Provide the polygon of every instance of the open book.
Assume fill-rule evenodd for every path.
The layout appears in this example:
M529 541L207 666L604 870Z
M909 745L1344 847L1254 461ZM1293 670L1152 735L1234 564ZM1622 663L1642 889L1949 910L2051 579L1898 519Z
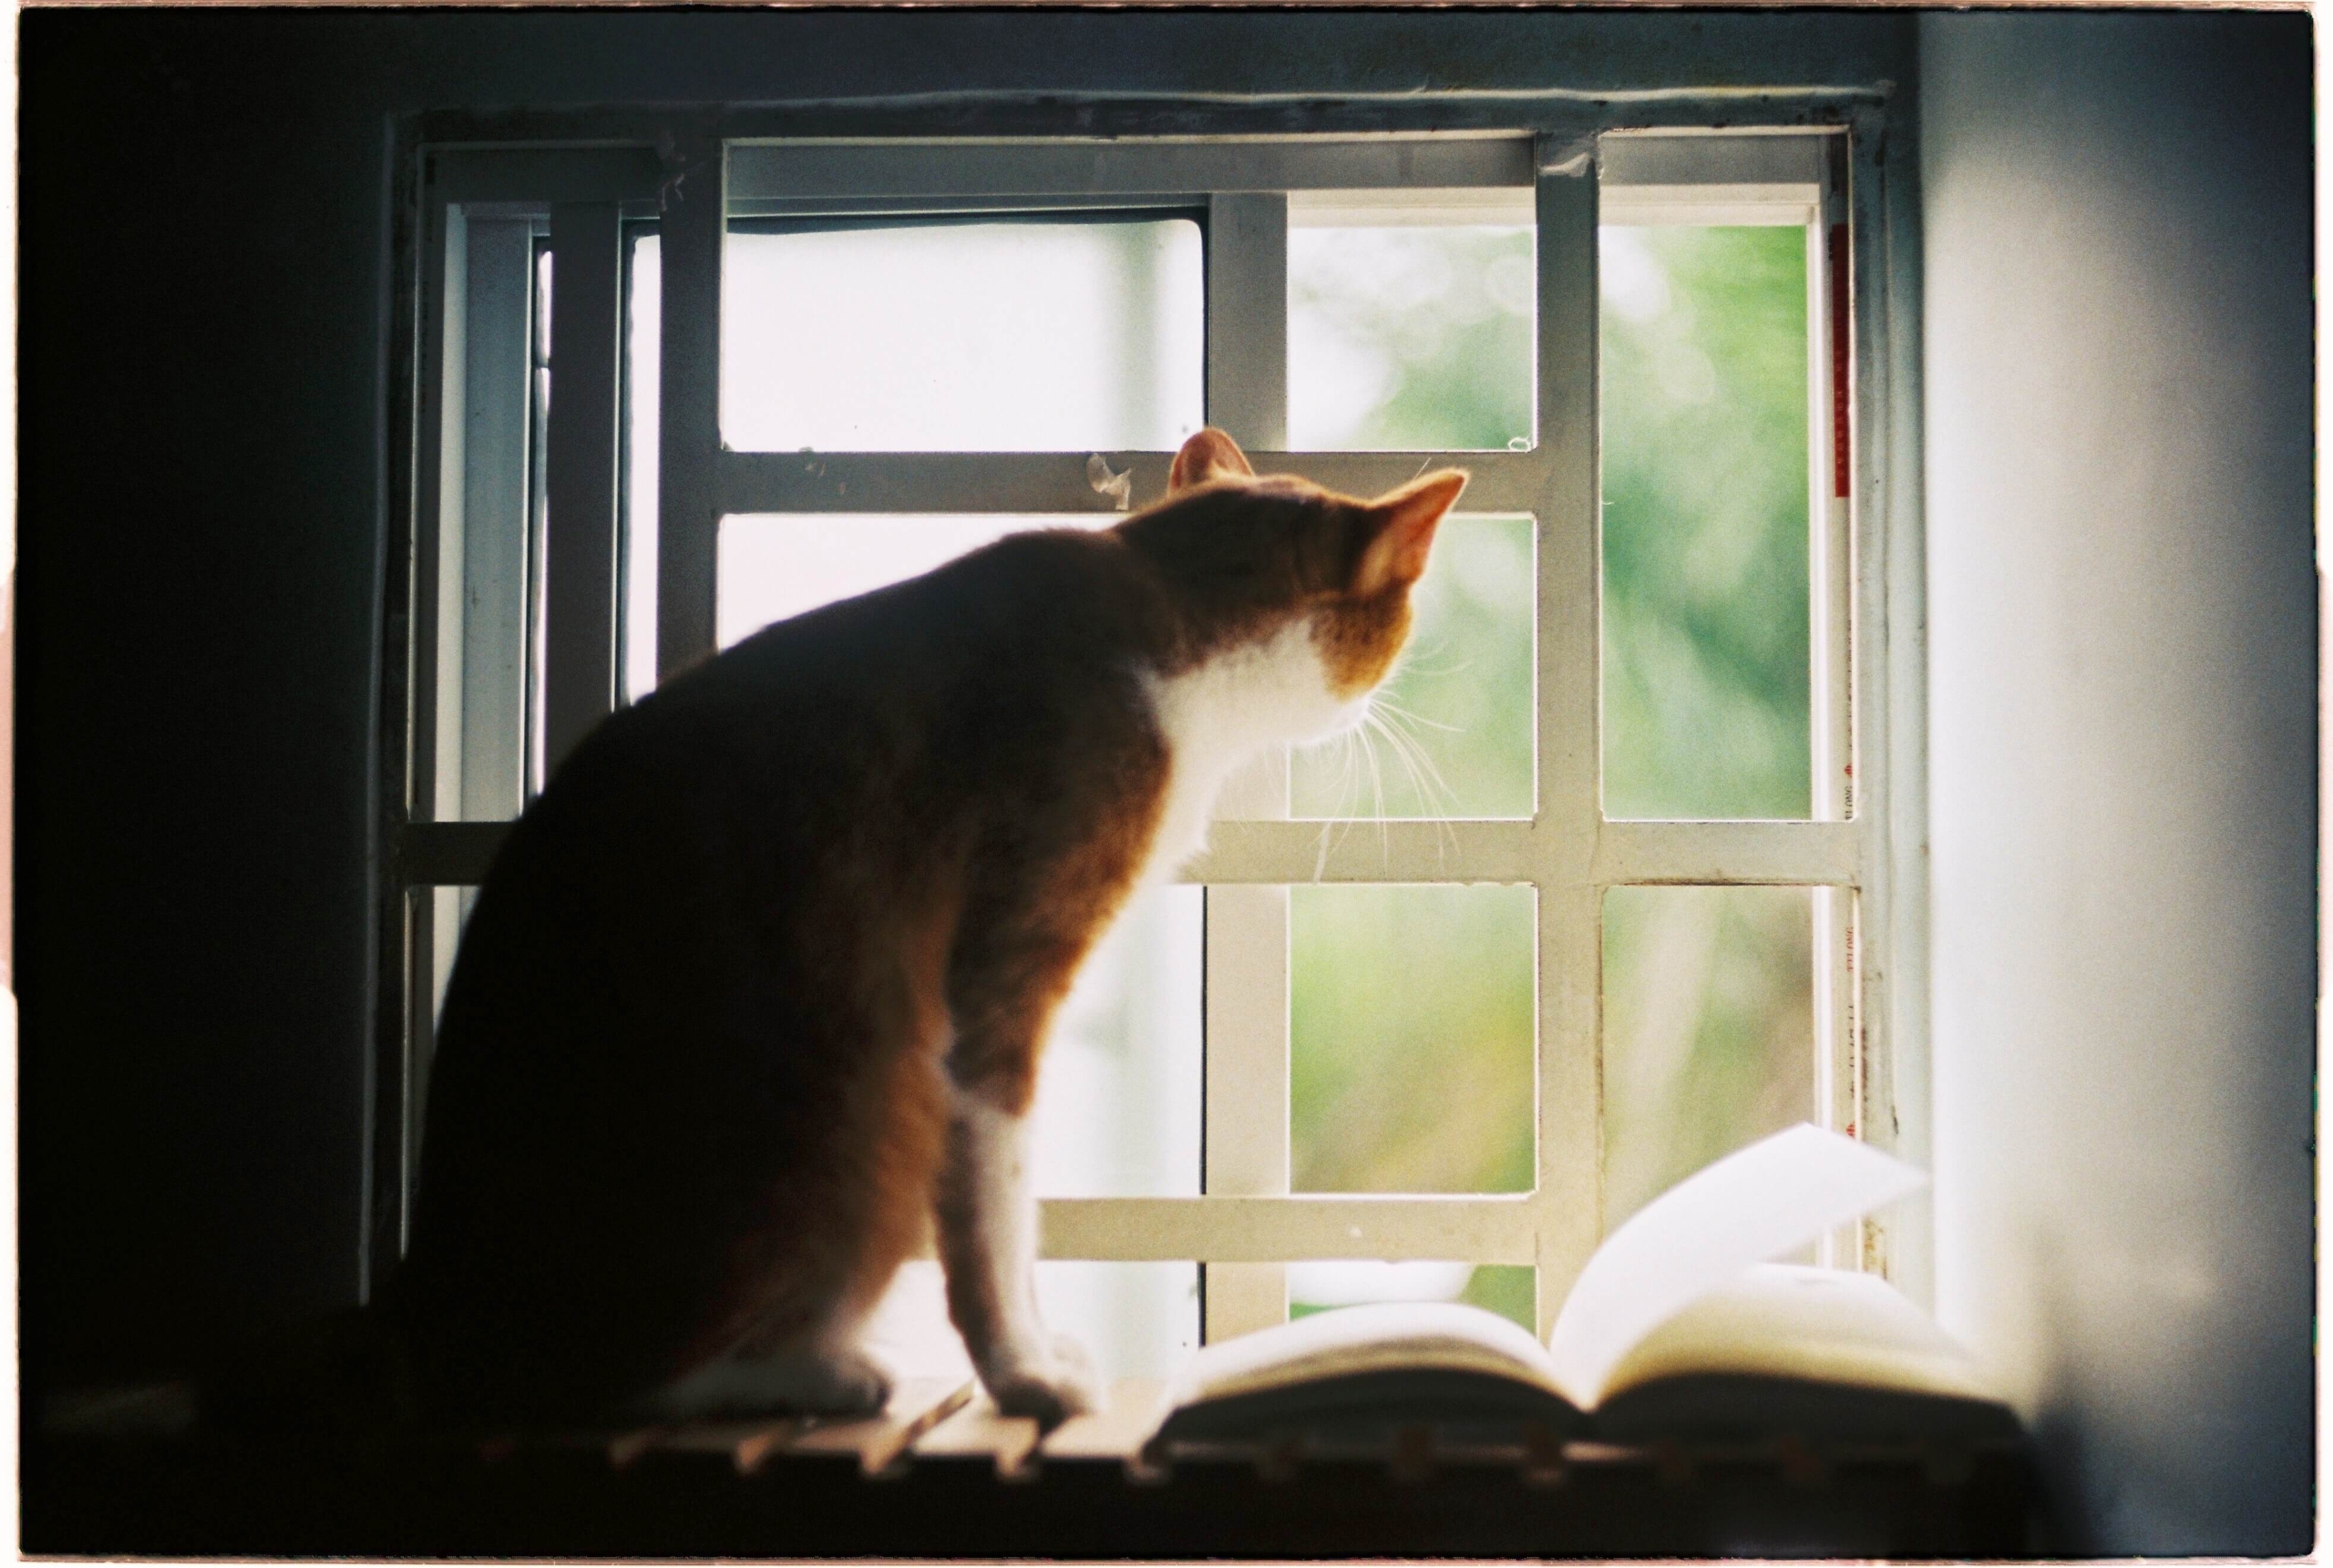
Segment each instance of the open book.
M1666 1193L1608 1235L1581 1273L1544 1347L1525 1328L1481 1308L1446 1302L1343 1307L1204 1348L1170 1389L1156 1442L1245 1440L1277 1432L1321 1432L1428 1424L1460 1431L1540 1426L1558 1439L1753 1440L1786 1434L1824 1440L2006 1439L2020 1430L2013 1413L1986 1389L1970 1358L1909 1301L1877 1276L1767 1262L1916 1189L1926 1177L1879 1151L1804 1124L1719 1161Z

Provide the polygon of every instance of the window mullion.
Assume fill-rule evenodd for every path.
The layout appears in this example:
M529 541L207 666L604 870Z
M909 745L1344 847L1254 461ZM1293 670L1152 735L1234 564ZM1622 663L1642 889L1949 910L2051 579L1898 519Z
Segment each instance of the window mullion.
M1208 888L1203 1188L1210 1195L1279 1197L1290 1191L1290 891L1285 886L1227 886ZM1218 195L1210 200L1207 289L1207 417L1251 450L1285 447L1287 395L1287 199L1284 193ZM1202 1337L1210 1343L1286 1320L1286 1270L1281 1263L1251 1261L1210 1263L1204 1273ZM1217 808L1220 818L1286 820L1290 798L1287 753L1280 748L1231 781Z
M693 138L680 146L677 169L665 184L659 228L661 260L657 671L662 681L709 656L714 647L721 325L723 247L725 239L726 162L724 147L714 138Z
M614 708L615 679L621 338L621 209L614 201L557 205L552 211L551 410L547 436L548 517L544 568L544 765L547 777L573 745Z
M1547 480L1537 507L1537 782L1538 906L1536 1283L1538 1328L1542 1337L1602 1233L1601 1092L1598 1051L1601 927L1600 891L1589 875L1601 825L1598 742L1599 483L1598 462L1598 195L1593 159L1586 144L1542 138L1536 158L1537 425Z
M1831 147L1824 147L1822 199L1806 230L1809 452L1809 544L1811 810L1819 820L1845 825L1855 813L1853 650L1854 632L1851 446L1844 417L1853 384L1846 366L1846 211ZM1814 968L1815 1120L1852 1136L1862 1132L1860 1053L1855 991L1857 897L1850 886L1813 890L1812 948ZM1827 1266L1858 1267L1862 1227L1853 1222L1821 1240L1818 1258Z
M1217 195L1210 200L1207 260L1207 417L1249 451L1278 451L1287 446L1287 264L1288 199L1284 193Z

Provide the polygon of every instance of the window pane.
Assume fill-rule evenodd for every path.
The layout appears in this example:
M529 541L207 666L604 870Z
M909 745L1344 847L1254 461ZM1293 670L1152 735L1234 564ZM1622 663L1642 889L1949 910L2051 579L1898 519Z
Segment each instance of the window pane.
M1755 1140L1816 1115L1811 889L1801 887L1612 887L1604 900L1603 1050L1607 1228L1617 1225L1683 1177Z
M1290 1320L1343 1306L1409 1301L1457 1301L1495 1311L1536 1334L1534 1270L1530 1266L1437 1262L1321 1261L1290 1265L1287 1273Z
M434 774L422 813L439 820L506 820L517 816L529 795L540 677L532 609L539 600L542 426L549 392L548 345L550 255L528 219L469 219L450 225L445 278L449 304L443 350L435 595Z
M1293 756L1290 774L1292 815L1300 817L1528 817L1533 812L1535 538L1529 518L1460 518L1443 525L1425 575L1414 591L1415 626L1398 669L1379 693L1365 728Z
M1293 887L1290 899L1291 1186L1297 1192L1478 1193L1524 1191L1533 1186L1536 895L1529 886L1331 885Z
M1804 231L1795 227L1608 227L1601 231L1603 454L1603 782L1605 810L1614 817L1803 817L1810 815L1808 292Z
M1044 1050L1032 1128L1032 1179L1036 1192L1055 1196L1197 1196L1201 1189L1204 892L1196 886L1175 885L1140 892L1086 961L1058 1013Z
M1333 224L1314 224L1302 206L1292 206L1289 242L1289 433L1292 450L1490 449L1528 446L1533 435L1536 297L1535 243L1526 192L1517 222L1353 222L1367 212L1312 210Z
M1204 422L1204 261L1197 223L1174 220L961 220L762 224L730 230L724 263L721 428L728 446L742 450L908 451L1171 450Z
M863 515L747 514L723 518L718 539L715 637L724 649L771 622L916 576L1007 534L1047 527L1107 528L1120 519L1114 513L1065 516L867 514Z

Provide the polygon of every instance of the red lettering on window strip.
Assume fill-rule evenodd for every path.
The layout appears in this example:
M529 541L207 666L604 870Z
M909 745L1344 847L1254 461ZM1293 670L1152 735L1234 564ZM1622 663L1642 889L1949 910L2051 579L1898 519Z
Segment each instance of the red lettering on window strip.
M1849 405L1849 276L1846 225L1834 223L1828 232L1829 251L1832 384L1832 407L1835 498L1849 497L1851 464Z

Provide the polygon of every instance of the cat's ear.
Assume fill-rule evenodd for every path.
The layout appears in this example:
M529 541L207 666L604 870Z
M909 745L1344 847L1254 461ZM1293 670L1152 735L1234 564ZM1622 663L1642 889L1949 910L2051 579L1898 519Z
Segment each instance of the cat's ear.
M1369 539L1355 571L1351 592L1367 599L1393 585L1413 583L1423 572L1436 528L1469 481L1465 470L1445 469L1420 477L1370 504L1362 513Z
M1253 477L1254 471L1237 444L1221 430L1211 426L1200 429L1184 443L1171 466L1167 487L1170 493L1218 478L1236 477Z

